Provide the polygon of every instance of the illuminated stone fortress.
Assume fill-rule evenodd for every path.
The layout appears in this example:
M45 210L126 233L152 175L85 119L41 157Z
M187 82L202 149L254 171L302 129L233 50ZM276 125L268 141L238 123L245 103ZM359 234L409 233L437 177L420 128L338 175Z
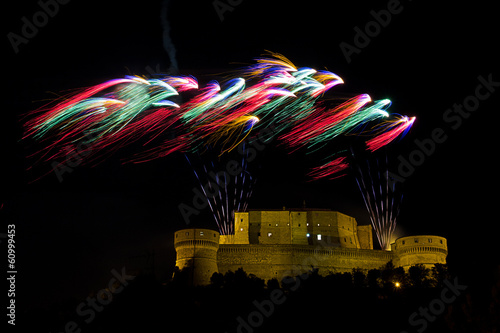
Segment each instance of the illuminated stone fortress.
M181 270L187 268L192 270L193 285L201 285L210 284L210 278L215 272L224 273L242 268L247 272L265 280L276 278L279 282L283 277L299 275L313 268L317 268L320 275L341 272L350 272L355 268L366 270L379 268L391 260L396 267L401 266L407 269L414 264L422 264L430 268L436 263L446 264L447 242L444 237L429 235L408 236L396 239L389 251L373 249L372 227L368 225L358 225L354 218L336 211L321 209L300 209L284 210L253 210L235 213L234 235L221 235L216 231L208 229L185 229L175 232L174 243L177 255L176 266Z

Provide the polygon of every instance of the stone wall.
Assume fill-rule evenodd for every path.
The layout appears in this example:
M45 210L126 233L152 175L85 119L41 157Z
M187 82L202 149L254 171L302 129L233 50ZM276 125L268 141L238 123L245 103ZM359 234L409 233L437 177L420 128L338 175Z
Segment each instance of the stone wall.
M258 220L267 224L262 230L278 230L279 235L285 235L281 242L288 238L290 243L276 244L257 243L253 244L236 244L247 240L244 235L219 236L218 232L206 229L186 229L175 232L174 244L177 254L176 267L190 269L194 284L208 284L213 273L217 272L224 273L242 268L249 274L253 274L260 278L267 280L275 278L280 281L286 276L295 276L315 268L319 269L319 274L325 276L331 273L350 272L356 267L366 271L380 268L391 260L396 267L401 266L407 269L414 264L423 264L430 268L436 263L445 264L448 251L446 238L430 235L421 235L399 238L392 245L392 251L372 250L371 229L356 226L355 222L338 215L329 215L330 221L323 216L290 214L286 211L267 215L266 217L258 216ZM341 239L340 243L330 243L330 238L315 239L312 244L294 243L293 229L286 224L296 224L299 229L305 222L307 231L322 235L337 232ZM252 229L252 215L239 215L239 223L235 227ZM251 231L246 233L250 242L252 237L263 238L262 231L260 235ZM348 239L349 235L360 240L351 244ZM286 230L287 226L290 233L279 231L280 227ZM330 230L321 229L324 222ZM336 224L339 228L331 228L332 224ZM264 239L272 238L265 234ZM342 242L349 243L343 247Z
M353 249L326 246L282 245L260 245L254 244L246 245L240 244L238 245L221 245L217 254L219 272L223 274L229 270L234 271L241 267L249 274L253 274L266 280L273 278L280 280L285 276L291 276L300 274L315 268L319 268L319 274L325 276L331 273L342 272L351 272L353 268L359 268L367 270L379 268L395 258L395 254L389 251L375 250Z

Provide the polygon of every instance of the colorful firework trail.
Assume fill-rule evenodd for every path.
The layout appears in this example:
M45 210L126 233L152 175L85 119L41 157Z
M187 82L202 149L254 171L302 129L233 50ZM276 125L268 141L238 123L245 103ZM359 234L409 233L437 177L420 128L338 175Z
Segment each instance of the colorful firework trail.
M161 80L153 79L147 80L137 77L128 77L123 79L111 80L91 88L87 89L56 104L46 106L36 112L40 114L26 123L26 131L25 138L31 137L45 144L40 154L45 160L62 159L67 152L63 147L82 147L82 141L87 149L80 150L80 154L90 159L91 152L104 154L136 141L144 137L151 140L172 126L177 120L179 106L167 98L178 94L174 86L181 91L195 88L194 81L189 78L184 78Z
M139 149L124 162L145 162L177 152L202 154L206 152L215 152L219 158L232 150L256 129L264 129L271 126L279 144L287 148L291 153L300 149L309 152L318 151L338 136L367 136L366 146L368 150L374 151L405 135L415 119L387 113L390 101L385 99L373 101L369 95L362 94L335 105L330 100L321 98L331 89L345 82L337 75L328 71L309 68L298 68L283 55L270 52L270 56L256 59L256 63L241 70L238 77L225 80L220 84L214 80L199 88L196 78L189 76L171 76L155 79L147 79L135 76L111 80L79 92L36 110L25 125L25 139L30 138L41 143L43 148L36 154L39 162L62 159L69 149L79 153L87 161L95 161L133 143ZM341 154L330 154L334 159L312 169L308 175L313 179L332 178L349 165ZM170 98L189 91L194 96L184 103L176 104ZM231 213L227 211L219 218L220 226L229 222ZM238 181L249 181L249 177L240 177ZM242 207L235 203L232 207ZM225 189L228 194L233 190Z
M394 140L398 137L404 136L409 130L415 121L415 117L409 118L405 116L401 116L393 120L384 122L376 127L374 132L378 134L373 138L368 140L366 144L368 149L372 152L381 148Z
M318 167L313 168L307 175L312 179L319 179L324 178L335 179L344 175L339 173L345 170L349 167L349 165L346 160L347 157L343 156L335 159L325 164Z

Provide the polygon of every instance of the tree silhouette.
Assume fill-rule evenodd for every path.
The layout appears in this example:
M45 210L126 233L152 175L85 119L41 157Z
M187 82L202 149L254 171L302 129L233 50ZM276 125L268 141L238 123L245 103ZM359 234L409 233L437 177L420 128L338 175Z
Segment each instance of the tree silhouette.
M353 283L354 287L358 288L366 286L366 278L365 274L363 270L358 268L356 268L352 270L352 275Z
M410 285L415 288L429 287L431 284L429 279L430 269L426 268L423 264L418 264L410 267L408 271Z

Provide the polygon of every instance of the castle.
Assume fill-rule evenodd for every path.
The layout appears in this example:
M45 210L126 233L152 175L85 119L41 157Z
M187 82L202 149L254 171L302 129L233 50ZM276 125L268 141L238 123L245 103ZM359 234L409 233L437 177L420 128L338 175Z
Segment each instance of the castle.
M323 209L300 209L284 210L251 210L247 212L235 212L234 235L221 235L216 231L208 229L183 229L174 233L174 244L176 252L176 266L180 269L188 268L192 270L192 284L197 285L205 285L210 283L210 279L214 272L224 273L242 268L247 272L265 280L275 278L279 281L286 276L295 276L303 273L315 267L320 275L341 272L349 272L356 268L366 270L379 268L391 260L396 267L401 266L406 269L415 264L422 264L429 268L436 263L446 264L447 240L441 236L427 235L409 236L396 239L389 251L373 249L372 227L368 225L357 225L356 219L339 212Z

